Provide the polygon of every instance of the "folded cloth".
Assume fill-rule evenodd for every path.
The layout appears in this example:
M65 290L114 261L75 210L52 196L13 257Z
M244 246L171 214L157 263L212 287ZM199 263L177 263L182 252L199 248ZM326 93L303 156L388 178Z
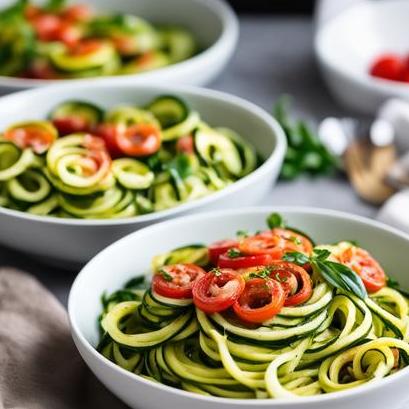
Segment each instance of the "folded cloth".
M0 409L94 409L125 409L125 405L120 402L104 388L88 370L82 361L71 339L67 315L63 307L35 278L16 270L5 268L0 270Z

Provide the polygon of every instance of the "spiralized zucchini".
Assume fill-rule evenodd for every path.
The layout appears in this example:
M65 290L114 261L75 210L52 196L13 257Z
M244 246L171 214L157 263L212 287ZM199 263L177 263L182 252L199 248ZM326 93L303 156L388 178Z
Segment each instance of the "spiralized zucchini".
M192 299L168 298L155 292L154 285L146 284L143 290L135 278L136 287L131 282L123 289L104 297L104 306L101 318L101 339L98 349L104 356L121 367L149 379L198 394L236 399L293 398L342 391L384 378L409 364L409 300L397 290L386 286L361 298L328 282L318 269L311 272L312 292L308 300L298 305L283 307L276 316L258 325L245 323L235 316L232 308L219 313L208 314L192 304ZM211 274L219 274L210 262L206 245L194 244L155 256L152 262L153 271L168 280L164 267L181 263L201 265ZM343 242L338 245L315 247L319 249L331 248L330 260L335 260L341 251L353 248L352 244ZM237 274L244 274L248 280L249 274L242 270Z
M48 120L12 123L0 138L0 206L8 207L38 215L79 218L124 218L166 209L201 198L225 187L256 169L259 162L254 148L232 131L213 129L200 118L200 114L192 110L186 102L172 95L159 96L143 107L128 105L117 106L106 111L86 101L67 101L60 104L51 111ZM212 140L205 146L208 135ZM248 154L242 155L243 149Z
M85 4L66 5L64 0L55 1L51 0L45 1L40 7L37 3L24 0L15 0L15 4L0 11L0 75L14 76L41 79L59 79L131 74L157 69L189 59L200 51L196 38L189 30L179 26L164 27L154 25L139 17L128 14L110 14L98 15Z

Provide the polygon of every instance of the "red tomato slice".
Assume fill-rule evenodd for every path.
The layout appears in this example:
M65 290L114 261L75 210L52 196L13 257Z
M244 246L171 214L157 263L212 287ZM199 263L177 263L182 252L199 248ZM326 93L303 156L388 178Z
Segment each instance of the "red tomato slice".
M233 305L243 291L245 286L245 282L242 276L238 274L233 270L229 269L221 269L214 272L210 272L203 276L194 283L193 288L193 301L196 306L197 307L206 313L210 314L223 311Z
M210 261L213 265L217 265L218 261L220 255L227 252L230 249L238 246L238 242L235 240L229 239L225 239L227 240L223 240L217 241L211 244L208 248Z
M75 116L70 117L66 117L56 118L52 120L53 123L59 132L60 135L64 136L72 133L81 132L90 132L90 127L88 122L85 117Z
M270 277L280 282L287 295L284 306L293 306L301 304L307 301L312 296L312 284L310 276L305 269L295 264L287 262L275 262L270 266L272 270ZM295 281L295 287L294 284L294 279Z
M104 43L100 40L96 39L84 39L74 45L69 51L70 55L73 56L85 56L93 53L97 51L103 44Z
M224 253L219 256L218 263L218 267L223 268L231 268L236 270L246 268L260 266L266 266L272 263L273 259L271 255L267 254L260 254L247 256L229 257L228 253Z
M106 145L111 157L115 158L123 156L122 152L118 146L117 141L117 135L125 130L121 125L105 123L97 126L93 133L101 137L105 141Z
M239 249L243 254L248 255L264 255L268 254L274 259L279 259L283 256L282 244L282 240L279 235L275 235L270 232L267 232L248 237L241 240L239 244Z
M192 298L192 288L195 281L199 279L207 273L200 267L193 264L176 264L162 267L159 272L155 273L152 282L152 288L154 292L165 297L180 299Z
M31 21L37 36L41 41L54 41L56 32L58 31L61 25L61 19L57 15L51 14L42 14L40 13L34 17Z
M32 148L34 152L41 154L48 150L50 146L54 141L56 139L57 133L52 131L53 127L51 125L51 129L46 129L48 128L39 124L31 123L33 124L23 124L20 126L16 126L6 130L4 134L4 138L11 141L19 147L23 149L28 147Z
M116 137L116 141L119 148L122 152L130 156L135 156L137 157L150 155L158 151L161 145L161 134L159 128L152 124L136 124L126 129L126 131L122 133L118 133Z
M176 145L176 151L179 153L192 154L194 151L194 146L193 139L192 135L188 135L182 137L177 140Z
M283 240L282 244L284 253L291 252L300 252L304 253L308 255L312 254L313 246L310 240L301 234L300 234L288 229L279 228L275 228L271 230L273 235L277 235Z
M386 285L386 274L380 265L370 254L370 253L363 249L358 247L352 246L343 252L338 258L340 262L348 266L360 276L368 292L373 293L378 291Z
M244 289L239 298L233 305L233 309L237 316L244 321L252 323L261 323L272 318L280 311L284 304L285 298L285 292L282 286L275 280L259 278L253 278L247 281Z
M245 238L239 243L239 248L242 253L248 255L267 254L271 255L273 259L278 260L286 253L296 251L311 254L313 247L309 239L297 233L287 229L279 228L274 228L274 229L260 233L256 235Z
M400 56L392 54L385 54L376 59L370 68L370 74L373 76L385 79L400 81L403 72L405 67L404 61Z
M88 5L84 4L73 4L75 5L68 6L62 13L62 17L67 20L71 22L83 22L87 21L91 18L93 13L91 9Z

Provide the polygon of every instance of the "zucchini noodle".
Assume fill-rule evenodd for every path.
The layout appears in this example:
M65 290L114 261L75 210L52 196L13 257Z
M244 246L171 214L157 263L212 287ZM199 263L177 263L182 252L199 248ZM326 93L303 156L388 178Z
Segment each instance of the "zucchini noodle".
M201 51L197 37L188 29L177 25L165 26L157 25L133 14L119 13L99 14L97 10L92 10L86 3L71 5L63 0L56 3L46 2L41 6L36 2L16 0L12 4L0 11L0 49L5 56L0 67L0 75L48 80L135 74L168 66L189 59ZM58 25L51 35L44 36L44 16L57 19Z
M25 121L11 124L0 138L0 206L27 212L33 215L91 219L127 218L167 209L202 198L228 186L256 169L259 163L255 149L234 132L223 128L219 132L200 120L200 115L181 99L171 95L159 96L143 107L124 105L105 110L85 101L66 101L55 107L46 121Z
M249 324L241 321L231 308L222 312L206 313L195 305L194 290L192 299L166 297L155 292L154 285L139 289L118 290L106 299L101 317L101 340L98 349L104 356L126 370L142 375L148 379L202 395L237 399L296 398L346 390L384 378L407 366L409 362L408 328L409 300L398 290L386 286L361 298L351 292L333 286L315 269L311 275L312 291L308 300L301 304L284 306L275 316L259 324ZM166 274L165 267L181 263L211 268L206 246L197 244L183 247L153 257L152 267L156 274ZM342 244L331 247L330 260L335 260L341 248L347 248ZM214 269L206 274L218 274Z

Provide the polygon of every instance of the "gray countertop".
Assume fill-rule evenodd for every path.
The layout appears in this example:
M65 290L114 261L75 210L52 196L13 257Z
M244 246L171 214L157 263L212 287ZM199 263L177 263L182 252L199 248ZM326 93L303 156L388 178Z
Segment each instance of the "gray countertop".
M314 59L312 47L313 37L312 21L306 18L266 17L245 17L241 19L241 34L237 51L228 68L210 87L231 93L247 99L270 111L275 100L283 93L294 96L294 110L296 114L317 121L328 115L344 115L345 113L331 98L322 82ZM361 202L354 194L347 182L341 178L323 178L319 179L303 179L289 183L280 182L261 204L276 205L298 205L315 206L340 210L372 217L376 214L376 209ZM0 265L7 265L23 269L35 275L66 305L69 289L77 271L67 271L47 266L18 252L0 248Z

